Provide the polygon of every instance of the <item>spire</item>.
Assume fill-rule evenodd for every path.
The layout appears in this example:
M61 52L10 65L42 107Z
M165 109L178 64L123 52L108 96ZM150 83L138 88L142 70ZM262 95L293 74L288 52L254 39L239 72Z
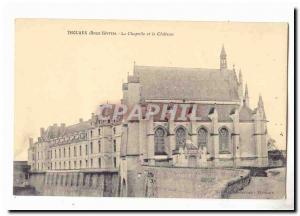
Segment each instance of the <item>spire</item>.
M259 111L260 110L262 114L264 119L266 119L266 117L265 113L263 100L261 94L259 96L258 107Z
M248 107L249 107L249 102L248 87L246 82L245 86L245 90L244 101L244 105Z
M263 100L261 94L259 94L259 96L258 107L262 107L263 108L264 107Z
M224 46L224 45L223 43L221 52L220 57L224 56L225 58L226 56L226 52Z
M227 64L226 55L227 57L226 52L224 46L225 45L222 45L222 49L220 55L220 67L221 71L223 69L227 69Z

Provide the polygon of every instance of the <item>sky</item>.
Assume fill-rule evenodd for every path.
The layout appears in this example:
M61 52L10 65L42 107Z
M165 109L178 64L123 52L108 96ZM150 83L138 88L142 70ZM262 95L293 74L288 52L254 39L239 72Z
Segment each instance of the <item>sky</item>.
M36 140L39 135L40 127L46 128L50 125L64 123L68 125L77 123L81 117L87 121L100 103L117 103L122 97L122 82L127 80L127 73L132 74L134 62L138 65L145 65L202 68L219 68L219 56L223 44L227 54L228 67L242 70L244 85L247 81L250 100L250 108L256 108L260 93L263 98L268 124L268 131L271 137L275 139L277 147L281 149L286 149L287 64L287 31L288 27L286 23L252 23L230 22L198 22L158 21L105 21L101 20L17 19L15 23L15 85L14 160L27 160L28 138L32 137ZM68 31L80 31L84 34L68 34ZM98 35L89 35L90 31L102 33Z

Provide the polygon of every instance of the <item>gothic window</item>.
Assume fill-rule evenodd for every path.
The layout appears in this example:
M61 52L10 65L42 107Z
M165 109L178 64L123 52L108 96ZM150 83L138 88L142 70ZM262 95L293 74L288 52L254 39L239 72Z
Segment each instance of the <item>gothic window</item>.
M155 131L154 137L155 147L155 155L158 155L165 154L165 134L166 136L164 129L160 128L157 128Z
M198 131L198 147L202 149L205 147L207 148L208 138L208 133L206 129L204 128L200 128Z
M180 147L184 147L186 143L186 132L184 128L181 127L177 129L176 132L176 149L179 149Z
M229 133L227 129L225 128L221 128L219 131L219 151L224 153L229 152Z

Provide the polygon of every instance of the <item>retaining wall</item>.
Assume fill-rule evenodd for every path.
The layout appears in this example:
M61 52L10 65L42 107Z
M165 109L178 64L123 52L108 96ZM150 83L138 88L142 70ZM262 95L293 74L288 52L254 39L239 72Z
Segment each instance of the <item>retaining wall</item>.
M119 196L119 177L118 172L95 172L73 171L50 171L52 172L36 173L31 173L29 182L31 186L35 187L36 191L38 191L40 195L57 196L89 196L110 197L114 197Z
M181 198L226 198L231 193L241 189L250 183L250 173L248 170L224 168L181 168L153 167L143 166L137 175L138 183L140 184L138 196L151 197Z

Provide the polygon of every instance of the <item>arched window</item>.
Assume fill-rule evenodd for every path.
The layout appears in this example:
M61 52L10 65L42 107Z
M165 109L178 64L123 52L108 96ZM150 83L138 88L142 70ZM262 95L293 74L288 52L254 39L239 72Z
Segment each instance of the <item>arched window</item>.
M158 155L165 154L165 138L166 134L164 130L165 129L159 128L158 127L155 131L154 137L155 147L155 155Z
M223 153L229 152L229 133L227 129L225 128L221 128L219 131L219 151L221 152L225 152Z
M184 128L181 127L177 129L176 132L176 149L179 149L180 147L184 147L186 143L186 132Z
M208 137L208 133L206 129L204 128L200 128L198 131L198 147L202 149L203 149L205 146L207 150Z

